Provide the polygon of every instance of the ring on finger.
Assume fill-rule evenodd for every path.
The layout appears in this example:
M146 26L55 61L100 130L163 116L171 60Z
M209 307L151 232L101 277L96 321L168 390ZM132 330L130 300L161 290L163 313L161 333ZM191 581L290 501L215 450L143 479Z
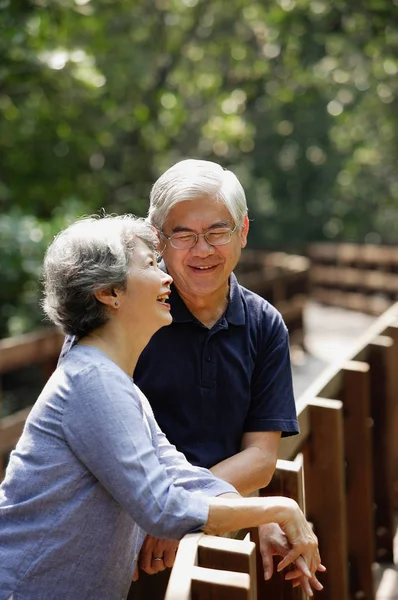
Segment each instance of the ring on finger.
M163 561L163 557L155 557L151 560L156 561Z

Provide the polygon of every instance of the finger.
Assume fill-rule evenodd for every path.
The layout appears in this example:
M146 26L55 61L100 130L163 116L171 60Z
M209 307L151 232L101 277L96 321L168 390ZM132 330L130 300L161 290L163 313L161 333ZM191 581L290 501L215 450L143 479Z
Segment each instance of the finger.
M299 581L300 581L300 584L303 590L306 595L311 597L313 596L313 592L310 584L308 578L302 576Z
M304 559L307 566L311 574L310 577L316 571L318 567L321 562L320 556L317 548L315 549L308 548L300 553Z
M176 546L169 547L164 551L163 558L164 563L167 568L172 568L174 564L177 550L178 548L178 544L174 545Z
M292 585L294 588L300 586L301 586L303 590L307 596L312 596L313 594L308 578L301 575L301 576L292 580Z
M163 558L157 557L152 559L152 565L151 565L154 572L155 573L157 573L165 570L166 568Z
M321 583L316 577L315 575L309 580L311 585L314 589L320 590L319 591L323 589L323 585Z
M303 556L299 555L295 562L295 566L299 569L304 576L311 578L312 574L306 562L303 557Z
M138 580L139 578L139 569L137 565L136 567L132 581L134 582Z
M324 572L327 570L325 566L323 564L319 564L321 565L318 565L317 571Z
M153 551L153 544L147 543L148 544L144 544L141 550L139 560L139 564L142 570L146 572L151 569L152 565ZM151 574L153 573L148 573Z
M147 567L143 567L140 565L141 570L142 570L149 575L152 575L156 573L157 572L153 570L151 566Z
M273 573L273 557L271 552L269 548L265 549L263 546L261 554L264 574L264 580L268 580L272 577Z
M285 580L289 580L298 579L304 574L298 569L293 569L295 570L287 571L286 573L284 577L285 577Z
M285 568L287 566L292 563L297 559L300 554L300 550L296 549L293 549L278 563L277 570L279 572Z

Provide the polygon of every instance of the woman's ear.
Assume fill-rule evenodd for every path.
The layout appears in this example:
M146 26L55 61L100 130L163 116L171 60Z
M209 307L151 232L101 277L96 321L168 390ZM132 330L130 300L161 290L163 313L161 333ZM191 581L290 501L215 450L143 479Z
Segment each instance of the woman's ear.
M117 291L113 288L106 288L104 289L98 290L94 292L96 299L100 302L104 304L112 307L117 308L120 304Z

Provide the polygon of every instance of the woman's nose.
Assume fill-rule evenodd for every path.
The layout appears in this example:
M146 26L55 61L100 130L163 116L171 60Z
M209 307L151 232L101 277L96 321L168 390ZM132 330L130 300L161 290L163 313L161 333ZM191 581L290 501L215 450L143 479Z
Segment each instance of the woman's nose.
M164 273L162 270L162 274L165 276L162 279L162 283L169 286L173 283L173 279L168 273Z

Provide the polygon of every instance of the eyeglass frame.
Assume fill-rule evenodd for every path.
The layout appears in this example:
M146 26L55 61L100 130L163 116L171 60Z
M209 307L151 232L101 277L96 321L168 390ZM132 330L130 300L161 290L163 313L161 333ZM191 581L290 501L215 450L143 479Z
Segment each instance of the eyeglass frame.
M169 241L171 246L175 249L180 250L190 250L198 243L199 237L203 237L209 245L216 247L225 245L229 243L232 239L232 235L236 230L238 228L238 224L234 224L236 225L231 229L230 227L219 227L218 229L224 229L228 230L230 234L228 241L219 244L215 244L211 242L207 239L207 235L212 232L218 230L216 229L210 229L204 233L199 234L195 232L191 231L186 231L187 235L191 235L195 237L194 243L190 246L186 248L179 248L173 245L172 238L182 232L178 232L170 236L164 233L163 231L159 230L159 232L163 237Z

